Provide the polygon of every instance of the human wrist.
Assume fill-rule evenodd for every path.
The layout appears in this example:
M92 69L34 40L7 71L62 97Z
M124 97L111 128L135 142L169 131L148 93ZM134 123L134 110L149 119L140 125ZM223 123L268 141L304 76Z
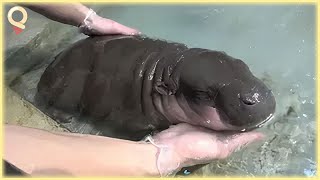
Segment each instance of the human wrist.
M150 136L149 136L145 139L151 144L155 147L157 148L157 167L159 174L161 177L174 176L183 166L185 160L182 158L181 157L179 153L178 154L174 147L175 146L169 146L171 145L164 144L155 140Z
M140 177L147 176L160 176L156 164L156 160L157 148L149 144L141 142L135 142L124 140L119 139L101 138L107 140L98 145L101 153L100 158L93 160L95 161L93 164L99 165L101 170L106 169L102 174L107 174L113 176L142 176Z
M144 157L141 163L137 164L138 168L143 171L146 176L160 176L157 166L157 155L158 151L157 147L156 147L151 144L145 144L141 145L140 153L144 155L143 157Z
M93 9L87 9L85 12L84 18L82 20L78 25L79 31L84 34L89 35L91 35L95 30L94 24L97 19L99 17Z
M93 9L90 9L86 7L82 9L79 9L80 12L81 10L81 16L82 14L80 22L78 22L77 26L79 27L85 25L89 23L92 23L93 19L93 15L97 14L96 13Z

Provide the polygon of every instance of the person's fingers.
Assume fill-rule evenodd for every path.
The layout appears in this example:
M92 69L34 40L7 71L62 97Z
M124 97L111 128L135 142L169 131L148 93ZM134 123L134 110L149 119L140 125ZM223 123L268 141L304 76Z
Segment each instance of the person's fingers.
M114 31L121 34L128 35L136 35L141 33L137 30L123 25L114 21L110 22L112 23L111 28L112 26L112 31Z
M223 146L225 148L221 148L220 158L225 158L235 151L239 150L247 145L252 143L263 139L264 137L265 136L261 133L257 132L247 132L245 133L240 133L232 135L223 141L222 140Z
M85 34L90 35L104 35L113 34L132 35L136 35L141 34L138 30L125 26L113 20L101 17L97 15L93 16L93 22L90 26L92 27L85 29L89 32L84 32Z

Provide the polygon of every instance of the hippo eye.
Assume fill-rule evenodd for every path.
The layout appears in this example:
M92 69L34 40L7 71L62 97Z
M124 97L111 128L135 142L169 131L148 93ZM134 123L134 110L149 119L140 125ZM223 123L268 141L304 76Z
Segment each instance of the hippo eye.
M194 102L198 104L210 106L214 106L214 103L212 98L208 92L200 91L196 91L195 93L194 91L193 97L194 98L192 98Z

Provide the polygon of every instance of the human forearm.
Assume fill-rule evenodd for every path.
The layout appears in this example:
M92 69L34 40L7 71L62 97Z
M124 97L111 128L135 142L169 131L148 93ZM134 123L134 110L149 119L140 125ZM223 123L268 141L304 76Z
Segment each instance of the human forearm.
M152 175L157 176L158 172L156 166L156 156L157 150L153 145L147 144L139 144L135 142L96 136L83 135L55 134L40 130L7 125L5 128L5 150L4 159L31 175L42 174L50 174L54 173L77 176L141 176Z
M61 4L44 4L41 3L37 4L21 4L24 6L38 13L43 15L48 18L52 20L71 25L76 26L80 25L85 18L89 10L87 7L79 3Z
M110 19L105 18L101 17L97 14L85 6L80 3L56 4L44 4L40 3L38 4L34 4L24 3L26 4L18 3L22 6L24 6L38 13L43 15L48 18L55 21L79 27L79 31L89 36L100 35L118 34L129 35L133 35L140 34L138 30L123 25Z

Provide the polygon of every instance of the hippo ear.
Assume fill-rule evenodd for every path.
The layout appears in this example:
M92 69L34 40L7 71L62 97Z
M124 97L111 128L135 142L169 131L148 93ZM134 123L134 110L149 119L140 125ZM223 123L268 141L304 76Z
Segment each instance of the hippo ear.
M163 82L157 82L155 85L154 90L155 88L155 91L162 95L171 95L175 94L176 90L172 88Z

